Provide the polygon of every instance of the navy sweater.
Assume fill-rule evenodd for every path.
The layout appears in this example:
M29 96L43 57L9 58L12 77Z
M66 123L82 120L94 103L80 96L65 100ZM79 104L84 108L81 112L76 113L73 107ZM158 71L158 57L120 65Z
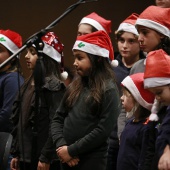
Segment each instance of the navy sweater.
M133 170L143 170L143 168L145 160L145 156L148 145L149 133L149 125L143 123L147 120L137 122L133 122L132 118L126 125L121 135L120 141L120 145L117 162L117 170L128 170L126 169Z
M12 72L6 73L7 72L3 72L1 73L0 74L0 132L9 132L12 130L12 126L9 119L12 112L12 108L11 108L13 104L15 97L19 89L20 85L22 85L24 81L23 77L16 72ZM18 76L19 76L20 84L19 86Z

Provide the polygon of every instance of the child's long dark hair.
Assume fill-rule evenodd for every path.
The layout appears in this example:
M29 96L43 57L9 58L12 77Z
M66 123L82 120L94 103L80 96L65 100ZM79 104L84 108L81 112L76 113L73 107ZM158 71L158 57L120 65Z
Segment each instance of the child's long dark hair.
M60 72L61 74L60 70L61 68L60 63L57 62L48 56L44 54L43 55L43 62L45 66L45 77L47 77L51 75L55 75L57 78L61 79Z
M90 74L88 77L82 77L77 75L77 76L73 81L68 88L66 93L68 97L67 96L66 104L69 108L72 107L75 102L78 98L82 90L85 86L89 88L90 89L90 93L86 100L93 98L94 103L98 104L102 103L101 102L102 95L105 90L106 85L106 80L111 79L115 82L115 78L113 70L109 61L107 58L102 57L90 54L87 53L88 56L91 62L92 66Z
M161 39L161 43L159 44L158 49L163 49L169 56L170 54L170 38L166 36L165 37Z

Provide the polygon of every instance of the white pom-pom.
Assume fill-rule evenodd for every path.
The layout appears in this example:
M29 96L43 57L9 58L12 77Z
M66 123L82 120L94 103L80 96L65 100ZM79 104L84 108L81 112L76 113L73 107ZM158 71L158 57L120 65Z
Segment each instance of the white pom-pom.
M61 76L62 80L66 80L68 76L68 73L65 71L61 73Z
M150 117L149 115L149 120L152 121L158 121L159 118L158 117L156 113L151 113Z
M157 114L160 108L160 103L155 97L154 101L151 111L151 116L150 114L149 120L154 121L158 121L159 117L158 118Z
M113 60L112 59L111 64L113 67L117 67L118 65L118 60Z

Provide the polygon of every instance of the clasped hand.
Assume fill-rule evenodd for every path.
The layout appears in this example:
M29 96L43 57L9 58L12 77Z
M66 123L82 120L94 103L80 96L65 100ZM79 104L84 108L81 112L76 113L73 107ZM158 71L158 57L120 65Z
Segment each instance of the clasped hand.
M62 163L66 163L71 167L72 167L78 164L79 160L80 159L76 157L74 158L69 155L67 146L61 146L63 147L59 147L56 151L59 158Z

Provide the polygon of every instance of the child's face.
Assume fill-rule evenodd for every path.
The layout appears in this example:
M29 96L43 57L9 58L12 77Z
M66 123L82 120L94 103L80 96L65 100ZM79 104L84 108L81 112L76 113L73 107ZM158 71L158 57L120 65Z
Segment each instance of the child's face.
M92 26L88 24L80 24L78 27L78 31L77 36L85 35L91 33L92 33Z
M35 66L38 56L36 51L35 48L31 47L27 49L27 54L25 56L26 61L28 69L33 70Z
M130 112L135 105L135 100L133 96L131 95L129 91L127 91L124 87L123 89L123 94L120 99L121 99L122 105L126 112Z
M5 60L6 62L6 58L7 60L10 56L10 54L8 50L1 44L0 45L0 64L2 64ZM2 68L1 67L0 72L7 70L10 66L10 64L6 65Z
M89 76L92 66L91 62L87 54L84 52L78 50L74 50L73 54L75 58L75 60L73 64L78 74L83 77L85 76Z
M118 40L118 48L120 53L122 57L126 59L130 59L134 60L134 57L138 56L140 51L140 48L138 40L133 33L125 32L120 36L120 38Z
M162 103L162 104L166 105L170 105L170 85L164 85L166 86L161 86L147 89L150 91L155 95L156 99Z
M170 8L170 0L156 0L155 2L157 6L164 8Z
M158 48L157 47L160 43L161 42L161 38L165 37L152 29L150 29L146 27L138 25L138 30L139 34L138 41L139 41L141 50L143 50L143 51L148 53L149 52L154 50Z

